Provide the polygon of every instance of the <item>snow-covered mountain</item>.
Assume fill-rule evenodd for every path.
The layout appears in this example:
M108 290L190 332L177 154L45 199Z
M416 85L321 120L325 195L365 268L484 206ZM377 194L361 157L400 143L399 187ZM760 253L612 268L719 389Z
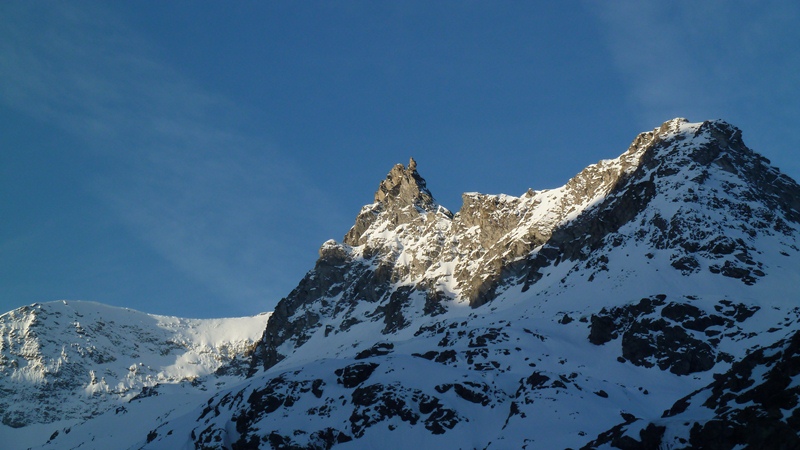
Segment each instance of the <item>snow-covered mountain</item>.
M23 307L0 316L0 441L4 445L17 441L43 444L49 437L109 411L124 416L132 406L147 397L159 395L172 388L173 405L165 405L165 413L189 401L190 406L230 382L241 382L249 366L249 357L268 319L268 314L243 318L201 320L159 316L84 301L60 301ZM152 427L154 416L143 427L145 433Z
M236 377L206 376L206 397L168 395L141 397L124 405L129 415L98 406L94 416L52 436L44 448L467 448L681 448L685 447L732 448L739 444L767 448L777 441L790 446L800 429L796 324L800 316L798 228L800 224L800 187L743 144L741 131L722 121L695 123L676 118L649 132L640 134L622 156L589 166L560 189L527 192L520 197L467 193L457 214L436 203L412 159L407 166L397 164L380 184L373 203L364 207L342 242L324 242L316 265L274 310L248 361L247 380ZM134 415L142 424L123 439L109 436L107 430L124 428ZM86 363L96 374L76 386L86 392L97 383L103 362ZM162 389L179 391L184 372L158 369L174 375ZM74 390L63 395L71 401L78 395ZM157 367L178 367L178 360ZM172 398L185 398L177 408Z

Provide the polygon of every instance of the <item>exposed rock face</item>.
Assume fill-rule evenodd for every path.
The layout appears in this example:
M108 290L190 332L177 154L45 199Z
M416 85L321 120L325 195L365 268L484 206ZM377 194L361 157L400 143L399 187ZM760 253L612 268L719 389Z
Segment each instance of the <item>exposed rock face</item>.
M277 307L258 350L253 369L271 367L309 339L322 326L326 335L343 331L362 321L382 321L384 334L399 330L410 324L409 317L441 314L448 304L466 302L473 308L483 305L514 285L529 290L547 271L567 261L574 266L571 272L590 270L590 280L608 271L607 249L627 245L639 245L667 251L672 268L687 276L705 271L752 285L766 273L751 240L762 234L792 236L800 219L800 187L743 144L740 130L724 122L689 123L684 119L673 119L654 131L640 134L621 157L591 165L559 189L528 192L520 197L466 193L461 210L455 215L436 203L412 159L407 167L397 164L380 184L373 203L364 207L341 245L331 240L323 245L317 265ZM705 361L695 368L708 367Z
M733 303L723 300L715 306L716 314L710 314L693 305L691 299L666 303L666 295L658 295L651 298L645 298L634 304L630 304L608 310L604 308L596 315L592 315L589 338L593 344L602 345L621 337L622 357L637 366L652 367L657 365L661 370L667 370L680 376L712 369L717 361L732 361L731 355L718 351L717 347L720 342L719 334L724 330L731 336L741 332L741 328L735 323L746 320L758 311L759 307Z
M436 211L437 207L432 195L427 189L425 180L417 173L415 160L411 158L408 167L398 164L393 167L385 180L381 182L375 194L373 204L365 206L356 219L356 223L344 238L344 243L353 247L367 243L368 236L364 234L379 218L388 221L390 225L395 226L416 222L422 214ZM449 212L442 212L449 216Z

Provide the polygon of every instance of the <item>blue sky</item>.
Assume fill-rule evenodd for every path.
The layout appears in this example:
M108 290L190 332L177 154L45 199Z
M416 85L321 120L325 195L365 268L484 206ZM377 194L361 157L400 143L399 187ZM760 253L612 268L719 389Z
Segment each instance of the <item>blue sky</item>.
M621 154L636 135L678 115L694 121L722 118L742 128L746 142L795 179L800 179L799 135L800 3L788 1L352 2L203 2L1 2L0 10L0 311L32 303L62 299L85 299L162 314L196 317L238 316L271 310L314 264L320 244L330 238L341 240L392 165L413 156L438 202L457 212L464 191L519 195L527 189L556 188L588 164Z

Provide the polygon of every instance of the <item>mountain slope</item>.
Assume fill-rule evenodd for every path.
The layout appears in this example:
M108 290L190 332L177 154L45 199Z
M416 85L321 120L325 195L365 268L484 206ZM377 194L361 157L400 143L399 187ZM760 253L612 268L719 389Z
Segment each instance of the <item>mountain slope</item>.
M796 288L800 272L798 239L800 187L743 144L739 129L720 121L694 123L678 118L639 136L622 156L590 166L559 189L528 192L521 196L465 194L462 208L456 215L436 203L413 162L395 166L380 185L374 203L364 207L342 243L323 243L317 265L275 309L254 355L250 381L223 391L182 418L162 423L137 444L152 448L269 448L409 448L579 448L624 423L655 423L676 401L708 385L751 352L774 343L793 332L798 316Z
M743 446L750 448L791 449L800 448L800 410L798 406L800 399L800 332L794 332L770 346L757 349L737 363L728 371L715 377L713 383L679 400L659 418L651 421L630 420L609 430L590 443L586 448L692 448L725 449Z
M23 307L0 316L0 418L2 425L0 432L4 442L13 442L28 434L23 427L38 430L33 437L41 444L55 431L92 418L110 410L119 412L132 402L165 392L163 385L181 385L186 392L195 392L205 396L208 388L218 382L225 384L241 379L250 353L269 316L265 315L243 318L204 320L157 316L91 302L61 301Z

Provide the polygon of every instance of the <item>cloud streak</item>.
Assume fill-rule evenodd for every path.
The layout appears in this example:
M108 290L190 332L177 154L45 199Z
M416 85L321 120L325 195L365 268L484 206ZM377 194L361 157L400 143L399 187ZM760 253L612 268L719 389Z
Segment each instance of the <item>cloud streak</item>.
M231 303L273 302L286 293L273 289L269 280L281 279L283 269L273 263L289 255L297 237L290 233L292 223L322 224L323 217L337 214L326 206L331 202L304 175L296 163L285 156L256 131L248 111L198 87L189 79L155 58L149 45L97 4L90 8L76 8L64 3L32 4L5 4L4 30L0 31L0 102L81 137L93 155L112 167L110 174L91 180L92 189L142 239L175 266ZM310 205L287 217L285 212L290 204Z

